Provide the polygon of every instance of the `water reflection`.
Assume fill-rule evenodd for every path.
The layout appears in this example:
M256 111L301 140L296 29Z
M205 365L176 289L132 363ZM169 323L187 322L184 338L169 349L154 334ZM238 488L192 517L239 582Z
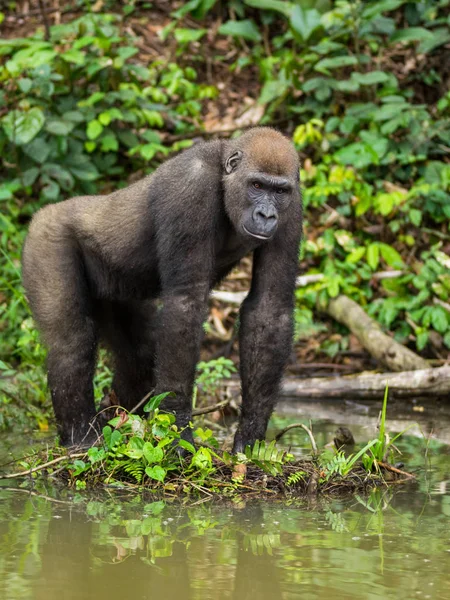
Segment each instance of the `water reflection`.
M30 599L42 600L127 599L231 599L235 600L313 598L406 598L450 598L450 531L448 527L450 512L450 495L427 496L408 488L395 493L389 490L374 492L370 497L347 500L322 501L317 506L258 503L219 506L208 503L190 507L146 501L142 498L85 500L79 497L63 503L0 488L0 598L7 600ZM46 495L55 493L47 488Z
M421 472L417 482L404 486L375 491L368 497L356 497L345 500L322 500L314 504L297 503L198 504L193 506L167 505L150 497L110 495L92 498L37 484L32 491L0 489L0 600L186 600L361 599L376 600L449 599L450 593L450 447L418 431L418 436L408 435L400 439L399 446L408 470ZM357 422L356 417L328 418L314 422L314 432L320 447L332 440L336 426L349 424L358 443L365 443L375 433L376 413ZM309 443L298 428L285 436L285 441L298 454L309 451ZM293 418L279 414L274 417L271 425L278 431ZM447 428L435 429L435 422L420 423L422 432L437 431L442 440ZM296 421L303 420L297 407ZM399 420L397 432L405 427Z

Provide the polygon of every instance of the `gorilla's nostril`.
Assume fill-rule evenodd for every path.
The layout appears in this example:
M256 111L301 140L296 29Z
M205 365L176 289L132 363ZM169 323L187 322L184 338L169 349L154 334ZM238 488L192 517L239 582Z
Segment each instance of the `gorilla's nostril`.
M255 211L254 215L257 219L259 218L265 221L273 222L273 221L277 220L277 219L276 215L271 212L265 211L261 209Z

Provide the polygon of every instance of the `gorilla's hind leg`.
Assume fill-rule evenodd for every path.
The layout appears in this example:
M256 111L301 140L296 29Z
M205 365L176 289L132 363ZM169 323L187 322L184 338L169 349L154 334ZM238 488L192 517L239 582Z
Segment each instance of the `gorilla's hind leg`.
M116 395L120 405L130 411L155 387L154 374L155 348L153 332L155 327L156 309L152 301L130 301L125 303L121 302L109 303L108 310L109 316L107 329L102 334L108 346L112 351L114 359L114 375L112 387ZM142 407L139 408L138 413L142 413Z
M77 333L73 332L70 337L70 344L65 340L50 345L47 359L48 371L48 382L50 390L61 443L66 446L90 446L97 438L98 432L95 426L95 412L92 380L94 374L96 358L96 340L94 324L89 319L80 320L80 325L85 324Z
M41 228L30 232L28 243L24 257L24 273L27 293L34 316L41 328L48 350L47 364L48 370L48 382L61 443L67 446L81 445L88 446L96 440L97 435L93 389L92 381L95 369L97 345L97 328L94 317L92 300L79 255L68 241L60 237L51 229L49 235L42 237ZM46 255L47 262L37 260L41 255Z

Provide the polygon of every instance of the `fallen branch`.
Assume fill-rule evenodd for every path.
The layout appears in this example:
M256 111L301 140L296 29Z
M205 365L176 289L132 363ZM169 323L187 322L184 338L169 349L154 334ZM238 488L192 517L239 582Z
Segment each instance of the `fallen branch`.
M383 397L386 386L388 384L391 397L403 397L448 396L450 392L450 365L441 367L396 373L363 373L355 375L347 375L339 377L323 377L303 379L295 378L288 378L282 383L281 396L314 399L332 398L377 399Z
M46 469L51 466L65 460L75 458L81 458L86 456L87 452L84 452L61 456L45 463L39 465L33 468L20 472L13 473L4 475L0 475L0 479L10 479L24 477L36 472Z
M297 428L302 428L308 435L312 446L313 454L317 454L318 453L316 442L311 430L305 425L301 423L296 423L287 426L276 435L275 440L277 443L285 433L292 429Z
M211 292L211 297L214 299L232 304L240 305L248 294L248 291L234 292L219 290L215 290ZM298 288L322 281L326 275L318 273L316 274L309 274L297 277L296 282L296 287ZM406 272L398 270L396 271L383 271L377 272L372 275L372 278L379 280L396 278L402 276Z
M343 294L329 301L325 311L337 321L347 326L374 358L392 371L408 371L428 368L428 362L381 331L378 324L354 301Z
M368 352L382 364L392 371L406 371L428 368L428 362L383 332L377 323L355 302L343 294L331 300L323 310L335 320L347 326L349 330L353 333ZM211 298L231 304L240 305L247 295L248 291L234 292L216 290L211 293ZM322 279L324 275L314 274L297 278L296 287L301 287ZM380 279L386 276L392 272L379 272ZM397 271L396 277L403 272Z
M398 475L402 475L408 478L415 478L415 475L402 470L395 467L387 463L379 461L377 461L377 464L386 470L396 474Z

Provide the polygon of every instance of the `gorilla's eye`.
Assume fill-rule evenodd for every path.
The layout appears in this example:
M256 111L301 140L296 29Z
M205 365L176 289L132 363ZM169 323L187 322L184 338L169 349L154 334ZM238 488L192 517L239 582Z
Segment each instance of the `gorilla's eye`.
M253 182L252 184L254 188L259 189L263 188L262 187L260 183L258 182Z
M276 194L279 194L280 195L285 193L285 189L283 188L277 188L276 190Z

